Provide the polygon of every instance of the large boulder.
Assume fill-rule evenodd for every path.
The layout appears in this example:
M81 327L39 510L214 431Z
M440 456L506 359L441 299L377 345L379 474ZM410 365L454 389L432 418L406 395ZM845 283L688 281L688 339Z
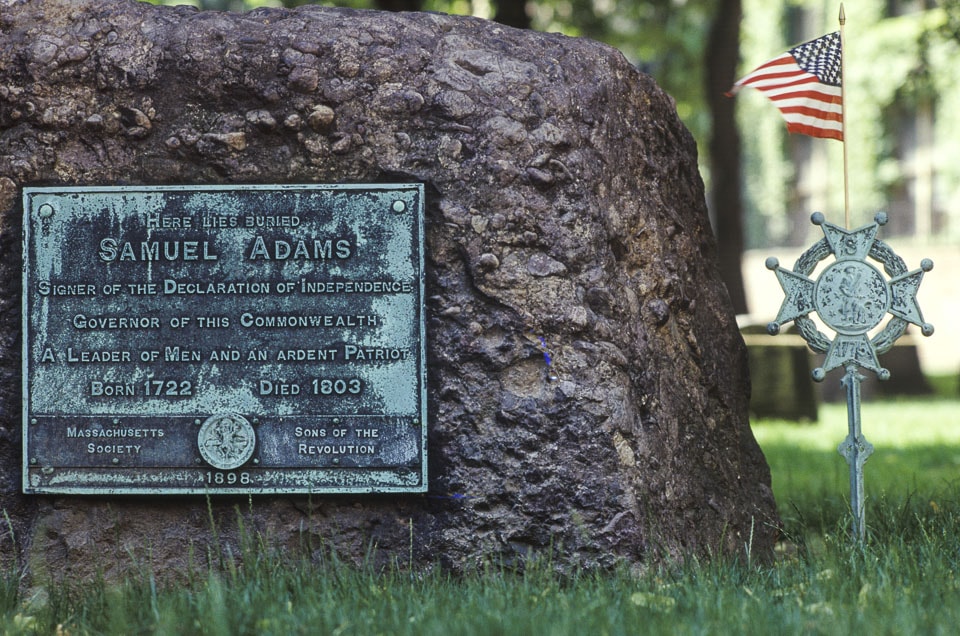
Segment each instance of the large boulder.
M717 269L693 140L677 118L672 100L614 49L586 40L516 30L478 19L432 14L394 14L310 7L232 14L153 6L129 0L13 0L0 5L0 501L12 522L1 549L41 573L118 573L139 560L171 573L236 541L243 528L279 548L321 547L358 561L373 551L378 562L470 568L489 559L505 561L553 550L561 563L605 567L622 561L639 566L668 556L771 553L779 525L767 465L749 427L746 352ZM340 495L237 498L30 496L21 495L20 188L34 185L392 182L425 182L429 413L429 492L425 495Z

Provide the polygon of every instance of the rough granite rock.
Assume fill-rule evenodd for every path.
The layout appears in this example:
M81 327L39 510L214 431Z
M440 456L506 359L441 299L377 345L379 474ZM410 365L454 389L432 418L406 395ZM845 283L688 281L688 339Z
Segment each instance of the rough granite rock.
M3 555L30 565L35 575L120 573L136 561L173 574L207 559L209 542L235 546L241 525L280 549L335 550L342 559L360 561L374 547L377 562L467 570L488 560L509 562L553 550L559 563L600 568L623 562L637 566L687 555L771 553L779 525L767 466L749 428L746 353L717 270L694 143L678 119L670 98L615 50L588 40L521 31L476 19L433 14L394 14L311 7L232 14L153 6L128 0L7 0L0 7L0 504L13 523L0 539ZM27 185L391 182L426 183L430 492L425 495L216 498L182 498L28 497L20 494L20 188Z

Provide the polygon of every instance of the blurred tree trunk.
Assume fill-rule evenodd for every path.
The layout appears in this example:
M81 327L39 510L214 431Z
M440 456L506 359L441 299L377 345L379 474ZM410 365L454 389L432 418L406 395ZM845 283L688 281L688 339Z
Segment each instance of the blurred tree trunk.
M375 4L377 9L388 11L420 11L422 7L423 1L421 0L376 0Z
M531 19L526 10L526 2L522 0L498 0L496 3L496 10L493 20L508 26L524 29L529 29L531 26Z
M716 13L712 23L705 52L705 91L712 127L709 148L709 160L711 180L710 207L714 211L716 236L718 240L721 275L726 285L736 314L748 312L741 268L741 260L744 247L743 217L741 189L741 143L735 117L735 100L726 97L725 93L734 84L739 55L739 35L742 12L741 0L718 0Z
M513 27L527 29L531 27L531 19L526 10L526 2L521 0L497 0L496 5L496 12L493 19L497 22ZM418 11L422 9L423 0L375 0L376 9L391 11Z

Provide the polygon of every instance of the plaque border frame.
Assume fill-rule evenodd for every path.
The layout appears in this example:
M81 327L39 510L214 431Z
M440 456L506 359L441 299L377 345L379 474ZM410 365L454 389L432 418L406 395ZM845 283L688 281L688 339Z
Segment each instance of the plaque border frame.
M82 186L24 186L21 195L22 214L21 259L21 469L21 492L26 495L85 495L89 496L142 495L152 496L239 495L259 496L274 495L422 494L428 492L428 430L429 426L425 286L425 238L424 219L426 211L425 186L423 182L390 182L386 183L357 183L239 184L158 185ZM300 486L244 487L209 485L178 488L164 487L150 488L115 486L88 486L74 485L29 487L30 462L28 457L30 416L29 405L29 351L31 327L29 317L28 277L30 273L29 258L31 197L38 194L73 194L147 192L154 193L173 192L272 191L293 192L315 190L346 191L393 190L415 190L419 204L413 229L418 250L416 265L418 269L417 284L419 314L416 327L419 339L418 358L420 390L417 397L419 413L419 447L420 457L418 483L400 486L401 477L391 478L391 469L354 468L350 467L322 469L334 476L364 470L377 481L377 485L325 485L309 488ZM294 473L304 473L318 469L300 468L276 469ZM191 467L174 467L173 470L195 469ZM209 466L209 471L226 473L231 471L219 471ZM336 477L324 481L337 482Z

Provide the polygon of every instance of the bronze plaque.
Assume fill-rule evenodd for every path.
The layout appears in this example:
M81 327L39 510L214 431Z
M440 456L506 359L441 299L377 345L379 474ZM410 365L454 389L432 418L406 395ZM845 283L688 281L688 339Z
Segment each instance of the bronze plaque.
M23 361L23 488L25 493L134 494L421 492L426 490L426 392L424 339L423 186L418 184L26 188L24 196Z

